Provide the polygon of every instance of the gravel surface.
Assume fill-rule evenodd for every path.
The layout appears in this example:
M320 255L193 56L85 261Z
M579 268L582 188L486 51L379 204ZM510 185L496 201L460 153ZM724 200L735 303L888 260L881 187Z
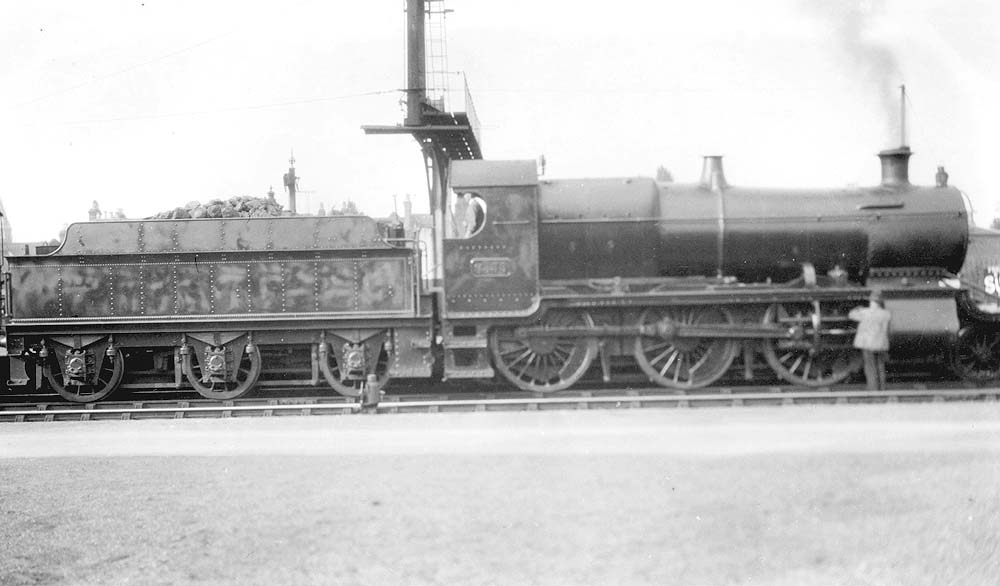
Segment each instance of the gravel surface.
M1000 413L996 404L797 407L728 409L352 416L270 419L4 424L0 430L0 584L471 584L475 585L664 584L884 585L995 584L1000 557Z

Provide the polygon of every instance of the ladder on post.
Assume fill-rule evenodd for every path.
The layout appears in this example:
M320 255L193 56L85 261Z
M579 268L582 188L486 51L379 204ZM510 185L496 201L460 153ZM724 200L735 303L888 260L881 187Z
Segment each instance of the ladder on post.
M449 90L448 78L449 74L446 41L446 16L451 10L445 8L445 0L426 0L426 51L427 103L439 111L444 112L448 111L447 97Z

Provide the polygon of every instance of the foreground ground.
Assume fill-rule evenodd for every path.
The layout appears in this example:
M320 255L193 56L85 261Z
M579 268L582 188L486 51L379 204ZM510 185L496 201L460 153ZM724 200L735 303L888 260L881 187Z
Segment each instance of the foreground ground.
M395 415L161 421L0 424L0 584L407 584L558 585L581 584L966 585L995 584L1000 558L1000 412L996 403L617 411Z

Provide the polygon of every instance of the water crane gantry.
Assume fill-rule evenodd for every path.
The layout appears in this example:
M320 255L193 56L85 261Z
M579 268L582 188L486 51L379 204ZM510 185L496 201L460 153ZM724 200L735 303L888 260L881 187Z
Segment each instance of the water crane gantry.
M405 90L406 116L402 124L387 126L362 126L366 134L411 134L420 145L424 160L430 209L434 220L436 236L433 245L432 257L435 268L434 278L440 278L439 262L442 243L446 187L448 183L449 162L453 160L482 159L479 135L479 125L467 86L465 88L465 111L459 112L451 111L445 97L445 88L428 88L427 48L431 47L431 62L437 64L447 62L436 54L444 50L443 38L428 38L425 34L428 22L443 21L448 11L443 6L445 0L406 0L406 18L407 86ZM433 33L444 36L444 26L439 24L431 29ZM445 78L446 72L429 72L435 77Z

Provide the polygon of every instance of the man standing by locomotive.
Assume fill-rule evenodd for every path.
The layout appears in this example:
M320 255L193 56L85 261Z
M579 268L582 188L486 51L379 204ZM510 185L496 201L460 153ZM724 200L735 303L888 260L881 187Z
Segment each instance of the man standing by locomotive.
M862 350L867 386L869 390L884 390L886 385L886 372L885 368L889 347L889 327L891 315L884 307L880 291L872 291L868 307L856 307L849 314L849 318L859 323L853 344L855 348Z

